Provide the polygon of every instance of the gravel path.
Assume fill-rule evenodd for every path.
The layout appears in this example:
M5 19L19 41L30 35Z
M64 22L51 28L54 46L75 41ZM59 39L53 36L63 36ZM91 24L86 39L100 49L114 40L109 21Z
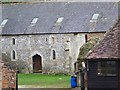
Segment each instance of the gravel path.
M80 88L68 89L70 88L58 88L60 87L48 88L48 85L46 89L46 87L36 86L38 85L34 86L36 85L32 86L34 85L19 85L18 87L19 89L17 90L80 90Z

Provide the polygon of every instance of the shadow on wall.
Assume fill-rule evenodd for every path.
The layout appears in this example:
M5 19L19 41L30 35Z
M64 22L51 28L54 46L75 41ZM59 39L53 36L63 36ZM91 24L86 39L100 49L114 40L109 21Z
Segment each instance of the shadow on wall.
M12 61L10 57L11 57L9 53L2 53L2 60L7 67L8 65L11 69L16 70L18 70L19 73L27 73L25 72L30 73L30 70L27 63L22 60L18 60L18 59L14 61Z

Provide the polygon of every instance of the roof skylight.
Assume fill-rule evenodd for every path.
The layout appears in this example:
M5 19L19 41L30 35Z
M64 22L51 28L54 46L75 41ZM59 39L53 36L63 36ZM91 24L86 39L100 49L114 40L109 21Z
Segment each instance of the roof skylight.
M31 23L35 24L36 22L37 24L38 19L39 18L34 18Z
M63 17L62 17L58 18L59 19L55 22L57 23L61 23L63 21Z
M62 22L64 18L63 17L59 17L56 22L55 25L55 26L59 27L57 26L61 26Z
M32 22L31 23L32 27L33 26L37 23L38 19L39 18L33 18Z
M8 21L8 19L4 19L1 24L2 27L4 27Z
M92 22L97 22L99 16L100 15L96 13L96 14L93 15L91 20L89 21Z
M94 14L92 18L92 20L97 20L99 16L99 14Z

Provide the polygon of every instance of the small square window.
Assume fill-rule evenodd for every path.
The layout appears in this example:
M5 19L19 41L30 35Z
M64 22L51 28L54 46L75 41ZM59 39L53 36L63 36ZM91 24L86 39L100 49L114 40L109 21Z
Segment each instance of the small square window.
M103 76L116 76L116 62L114 61L108 61L106 62L98 62L98 70L97 68L98 75Z

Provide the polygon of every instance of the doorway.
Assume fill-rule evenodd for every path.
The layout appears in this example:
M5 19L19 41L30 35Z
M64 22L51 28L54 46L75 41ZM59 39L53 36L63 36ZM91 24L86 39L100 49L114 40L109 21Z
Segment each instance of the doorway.
M37 54L32 57L33 61L33 73L42 73L42 59L40 55Z

